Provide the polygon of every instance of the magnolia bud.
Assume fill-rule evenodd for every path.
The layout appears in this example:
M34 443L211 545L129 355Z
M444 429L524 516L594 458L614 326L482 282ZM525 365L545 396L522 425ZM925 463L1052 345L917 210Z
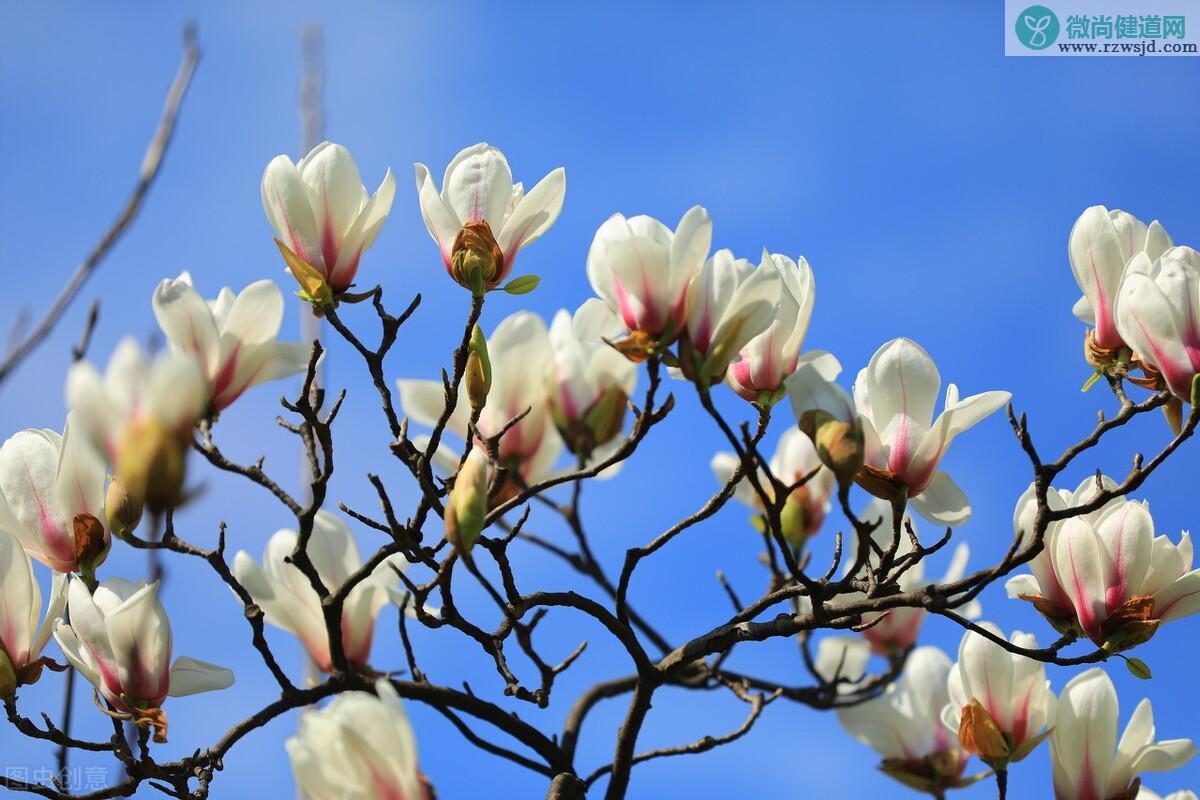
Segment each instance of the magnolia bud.
M450 492L444 516L446 538L454 545L457 551L467 556L481 533L488 508L488 490L491 479L491 468L485 453L473 448L463 465L459 470Z
M469 344L469 350L465 370L465 379L467 394L473 411L478 411L484 407L492 383L492 373L486 340L480 327L476 324L473 329Z
M789 495L780 512L781 533L786 541L798 550L805 544L811 524L809 506L810 500L808 486L800 486Z
M93 575L96 567L103 563L110 549L111 541L109 533L95 516L85 513L76 513L73 519L73 529L76 561L85 575Z
M591 447L594 448L606 444L621 433L628 404L628 397L622 388L614 385L605 390L595 402L587 409L582 418L592 437Z
M820 409L811 409L803 412L800 421L800 428L812 441L822 462L835 474L841 486L847 486L862 469L865 457L863 431L857 419L852 422L845 422Z
M476 296L481 296L487 288L493 287L502 277L504 257L487 222L483 220L466 222L455 238L451 253L451 274L460 285L471 289Z
M106 494L105 507L109 530L118 535L122 535L135 529L139 523L143 512L143 505L132 498L121 480L114 476L110 481Z
M0 697L5 699L14 697L17 685L17 677L11 659L4 648L2 643L0 643Z
M186 453L183 442L157 419L148 419L129 427L121 440L116 461L117 474L136 503L143 503L152 510L163 510L175 506L179 501L185 476Z
M973 699L970 704L962 708L959 735L959 741L964 750L978 756L989 765L1004 764L1010 755L1011 750L1003 732L993 718L978 700Z

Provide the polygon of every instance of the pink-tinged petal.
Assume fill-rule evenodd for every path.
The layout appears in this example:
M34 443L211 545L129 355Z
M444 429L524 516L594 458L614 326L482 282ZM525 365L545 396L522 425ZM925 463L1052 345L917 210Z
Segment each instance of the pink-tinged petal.
M497 234L497 243L504 254L505 269L510 271L518 250L536 241L555 223L563 207L566 185L564 168L557 168L547 175L527 194L522 197L505 220L503 226Z
M668 291L671 297L682 297L691 279L702 266L711 248L712 236L712 221L706 209L700 206L694 206L683 215L670 241Z
M958 401L956 390L947 394L947 405L920 444L916 453L912 458L904 477L911 488L919 491L923 486L923 481L928 480L945 454L955 437L1005 406L1011 398L1011 393L1006 391L987 391ZM957 401L951 404L951 397Z
M262 609L267 623L296 635L316 662L327 670L330 665L329 647L319 601L313 602L315 595L308 586L308 593L296 593L285 583L278 580L261 567L245 551L239 551L235 556L231 569L232 573L248 592L254 603Z
M1116 329L1113 312L1117 289L1127 260L1134 253L1133 242L1128 240L1123 248L1111 213L1104 206L1091 206L1079 217L1070 233L1068 252L1073 273L1080 288L1088 299L1095 318L1097 343L1102 347L1116 349L1123 343ZM1124 225L1128 234L1132 237L1132 226ZM1144 245L1144 231L1137 249Z
M1165 623L1200 612L1200 570L1192 570L1155 594L1155 615Z
M451 261L451 251L455 238L462 227L462 222L439 194L427 167L419 162L415 167L416 183L419 195L419 205L427 230L438 246L445 267L449 269Z
M1135 351L1159 370L1172 391L1182 398L1189 398L1192 377L1200 371L1200 342L1194 349L1189 347L1185 335L1185 320L1181 319L1169 298L1148 274L1135 272L1128 275L1121 285L1117 319L1121 334Z
M290 249L306 262L323 272L327 271L321 247L320 230L311 202L310 192L296 167L287 156L281 155L273 159L265 169L261 184L262 203L268 219L279 237Z
M208 305L192 286L182 275L180 279L166 279L160 282L153 295L152 306L159 325L172 347L195 355L207 371L214 369L218 353L218 334L211 311Z
M124 693L132 699L146 701L153 707L159 706L169 690L169 667L172 645L170 622L156 595L157 583L143 586L117 608L105 615L105 625Z
M0 529L0 643L18 670L36 657L35 640L41 604L41 591L33 572L32 563L17 539L6 531Z
M65 422L54 494L61 506L64 520L73 520L76 514L85 513L97 517L104 523L103 509L106 473L106 465L102 456L80 427L77 412L69 412Z
M16 536L33 557L55 569L70 572L74 567L75 557L72 531L68 527L74 514L59 495L58 483L62 438L54 431L27 429L9 438L0 449L0 491L17 526L10 532Z
M121 684L116 661L105 623L104 613L99 609L82 581L72 578L68 586L68 612L71 630L78 641L82 659L99 680L91 682L99 688L104 688L119 695L121 691ZM61 626L56 631L56 637L61 644L64 637L60 635Z
M324 262L331 272L338 260L338 251L342 239L354 222L366 201L366 195L358 168L351 154L344 146L326 141L317 145L297 166L297 170L309 190L314 216L319 230Z
M1051 738L1056 790L1065 798L1077 798L1081 800L1106 800L1104 794L1109 766L1116 742L1118 706L1116 692L1111 681L1102 669L1094 668L1078 675L1068 683L1058 701L1054 728Z
M212 408L218 412L229 406L248 389L260 384L305 372L311 359L312 345L288 342L271 342L235 352L213 381Z
M360 257L372 246L389 214L394 201L396 188L394 176L389 168L375 193L362 208L357 217L343 237L338 258L330 277L330 282L335 291L345 291L354 281Z
M1112 613L1130 597L1141 592L1141 586L1150 564L1154 537L1153 522L1145 504L1128 501L1115 507L1103 516L1095 528L1107 552L1112 571L1106 580L1107 613Z
M1101 539L1091 526L1077 519L1069 519L1064 522L1055 542L1054 566L1057 577L1074 606L1079 622L1089 636L1100 637L1100 629L1108 614L1108 581L1113 573L1113 566Z
M933 361L925 350L909 339L897 338L885 344L874 353L868 365L860 374L855 384L856 402L862 394L865 402L858 402L860 412L871 418L884 444L891 448L889 462L898 462L894 466L905 467L921 442L912 435L919 430L922 434L932 418L940 387L940 376Z
M157 418L170 429L182 432L189 431L206 411L209 401L209 385L194 357L174 353L158 357L146 380L143 399L145 413Z

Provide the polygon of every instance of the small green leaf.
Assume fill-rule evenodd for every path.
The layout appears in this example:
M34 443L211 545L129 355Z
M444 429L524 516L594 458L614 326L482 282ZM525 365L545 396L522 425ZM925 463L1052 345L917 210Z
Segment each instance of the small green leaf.
M1085 382L1081 388L1080 392L1088 392L1096 382L1101 378L1103 374L1102 370L1097 369Z
M505 292L512 295L520 295L527 294L535 290L540 282L540 278L535 275L525 275L514 279L502 287Z
M1132 675L1142 680L1148 680L1152 678L1152 672L1148 665L1140 659L1131 657L1127 657L1125 661L1127 668Z
M1190 393L1190 405L1193 407L1193 411L1200 403L1200 373L1199 373L1193 377Z

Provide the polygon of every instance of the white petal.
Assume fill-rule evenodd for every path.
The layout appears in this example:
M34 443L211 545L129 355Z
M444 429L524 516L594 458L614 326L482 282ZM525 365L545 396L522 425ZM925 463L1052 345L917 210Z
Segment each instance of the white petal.
M447 167L442 186L442 198L464 224L469 221L487 221L495 233L499 230L512 193L512 175L506 159L498 149L483 142L459 152Z
M964 525L971 517L971 508L966 495L946 473L940 471L935 473L931 482L920 495L910 499L910 505L924 518L938 525L949 527L958 527Z
M462 223L439 194L427 167L419 163L415 165L416 183L419 195L419 204L426 227L431 236L438 245L445 266L450 264L451 250L455 238L462 227Z
M228 688L235 682L232 670L181 655L174 663L169 672L170 688L169 694L173 697L181 697Z
M505 257L505 268L509 270L517 251L539 239L556 221L561 211L565 196L565 169L557 168L547 175L527 194L523 196L506 220L495 238Z
M207 370L214 369L218 351L217 339L218 335L211 310L208 305L192 286L190 280L166 279L159 284L154 293L152 303L155 316L161 329L172 347L196 355Z
M265 169L261 184L262 203L267 216L280 239L299 257L319 270L324 271L325 264L321 250L319 230L311 203L309 190L296 167L286 155L280 155L273 159Z

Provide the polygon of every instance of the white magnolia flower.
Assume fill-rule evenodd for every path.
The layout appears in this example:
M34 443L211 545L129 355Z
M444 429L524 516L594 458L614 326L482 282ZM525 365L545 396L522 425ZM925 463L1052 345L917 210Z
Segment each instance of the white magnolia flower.
M1116 497L1092 513L1049 524L1045 533L1043 550L1030 564L1031 574L1014 576L1005 584L1009 596L1030 600L1056 627L1064 630L1073 628L1097 643L1127 649L1148 639L1160 624L1200 612L1200 570L1192 570L1193 548L1189 534L1185 531L1176 545L1164 535L1156 537L1148 504ZM1046 500L1050 510L1062 510L1086 504L1098 491L1096 478L1088 478L1073 492L1050 489ZM1014 515L1014 528L1032 536L1036 511L1035 490L1032 484L1018 501ZM1101 485L1109 491L1116 486L1113 480L1102 476Z
M484 437L496 435L513 419L527 411L526 415L501 436L499 447L501 465L518 471L527 483L533 483L549 475L562 451L562 441L555 429L548 406L546 382L540 379L550 360L550 342L545 324L538 315L519 311L503 320L488 339L487 348L492 367L492 384L477 425L479 431ZM445 394L441 381L400 379L397 383L403 412L416 423L432 426L436 423L444 408ZM459 390L457 405L449 419L447 429L467 441L471 410L465 391ZM460 453L443 444L436 456L439 467L450 474L457 469Z
M1014 599L1044 598L1047 602L1036 601L1042 614L1052 610L1051 619L1065 618L1070 619L1074 616L1070 599L1059 582L1055 573L1053 556L1058 535L1063 523L1059 521L1049 523L1044 534L1044 549L1028 564L1032 574L1014 576L1005 583L1008 596ZM1074 491L1050 488L1047 493L1047 504L1052 511L1083 505L1096 496L1097 482L1093 476L1084 479ZM1035 486L1031 483L1018 500L1013 513L1013 535L1021 535L1027 540L1034 535L1037 509ZM1102 508L1087 515L1083 518L1094 524L1099 515L1120 500L1116 497ZM1106 490L1115 486L1111 479L1104 477L1101 482Z
M933 420L941 379L935 364L926 351L909 339L897 338L883 345L872 357L867 367L860 371L854 385L856 407L863 420L866 480L859 479L866 489L880 496L891 496L902 488L917 513L936 524L954 527L964 524L970 518L970 506L964 493L947 474L936 469L955 437L1001 408L1012 398L1007 391L990 391L960 399L957 385L947 385L944 411Z
M325 708L302 715L298 735L287 740L286 745L297 785L310 800L428 800L431 796L419 771L415 736L400 699L386 679L379 679L375 686L376 695L357 691L340 694Z
M757 269L748 259L735 259L730 249L717 250L692 278L686 296L685 343L680 355L684 374L707 385L722 380L729 365L752 338L763 332L776 316L784 283L774 263L765 251Z
M180 353L162 355L152 360L131 336L120 342L111 357L103 377L89 362L78 362L70 368L67 383L67 402L84 431L91 434L114 462L118 461L123 442L131 430L155 426L186 435L206 411L208 395L207 381L193 357Z
M835 477L828 468L823 466L810 439L794 426L783 434L769 463L771 473L780 481L786 484L796 483L809 475L814 474L806 483L793 491L781 511L782 534L794 547L801 547L809 537L819 532L830 505L829 501L835 487ZM713 456L710 466L718 481L723 485L731 479L738 465L738 458L731 452L720 452ZM735 487L734 498L761 514L765 510L756 490L747 478L743 477ZM768 492L771 485L764 475L759 484Z
M1056 800L1108 800L1124 797L1135 779L1143 772L1166 772L1182 766L1196 754L1196 745L1186 738L1156 742L1152 708L1149 700L1144 699L1138 704L1118 743L1118 699L1113 683L1101 668L1093 668L1074 677L1063 690L1058 700L1052 734L1050 738Z
M1037 737L1052 719L1055 699L1045 675L1044 665L1040 662L1012 653L981 635L968 630L961 640L957 661L951 670L948 682L950 701L943 711L943 722L957 735L963 722L964 708L976 701L1005 736L1008 751L1003 757L1020 760L1038 743ZM1036 649L1038 645L1034 635L1015 632L1008 641L1027 649ZM1003 631L990 623L981 623L982 627L1003 639Z
M66 574L55 572L52 577L51 593L43 620L39 626L39 616L42 611L42 592L33 570L32 562L16 537L0 527L0 658L6 655L19 683L32 683L38 678L42 653L51 635L55 620L61 616L66 603Z
M68 589L68 613L70 622L58 621L54 634L61 649L73 666L120 712L138 712L159 709L167 696L178 697L227 688L235 682L231 670L186 657L179 657L171 666L172 636L170 622L157 594L158 583L109 578L90 593L82 580L70 579Z
M262 567L246 551L239 551L233 560L232 573L263 611L267 622L298 637L317 666L327 673L333 668L320 597L305 574L287 560L296 548L298 537L297 531L283 529L273 534L265 547ZM396 554L385 561L349 592L343 607L342 634L344 652L349 663L356 667L365 666L370 654L376 617L387 603L401 603L404 594L397 589L398 578L391 567L404 568L408 564L402 556ZM352 532L338 516L320 510L315 516L307 552L322 582L331 593L337 592L350 576L361 568L362 563Z
M194 356L180 352L161 355L152 362L133 338L126 338L116 347L103 376L88 362L78 362L69 369L67 384L67 403L84 434L106 453L129 495L153 508L170 508L178 501L185 476L186 456L192 429L208 409L209 385Z
M88 441L86 431L81 429L79 413L68 414L63 434L47 429L27 429L14 434L0 448L0 526L16 537L29 555L58 572L75 572L85 565L93 567L102 562L111 540L105 521L104 507L106 467L103 459Z
M265 169L261 184L263 207L280 240L297 256L320 273L335 293L344 292L353 284L362 254L372 246L390 211L395 195L395 181L389 169L374 196L368 196L355 161L345 146L323 141L296 165L285 155L276 156Z
M617 316L627 331L647 340L643 345L667 344L681 334L687 318L687 296L690 282L704 264L711 245L712 222L705 208L695 206L685 213L674 232L657 220L648 216L625 217L616 213L603 223L596 233L587 256L587 271L590 283L599 297Z
M615 339L622 331L606 309L585 306L579 309L574 317L564 309L556 313L549 330L550 351L545 376L547 397L552 418L564 441L573 452L587 453L618 438L629 400L637 381L637 366L603 341Z
M816 673L826 682L831 684L836 683L838 693L852 692L864 678L871 653L867 644L858 636L827 636L819 642L814 665Z
M1161 225L1155 220L1148 226L1130 214L1098 205L1087 208L1076 221L1070 233L1068 252L1072 271L1083 295L1073 309L1077 318L1095 328L1095 343L1103 348L1115 350L1124 345L1115 315L1118 292L1128 261L1139 253L1146 253L1152 261L1173 244Z
M210 408L215 412L222 411L251 386L303 372L306 368L312 351L311 345L276 341L283 316L284 304L282 294L273 281L257 281L235 295L228 287L222 289L215 300L206 302L193 287L190 274L185 272L175 279L165 279L157 286L153 299L154 313L173 350L190 353L196 357L208 379Z
M1139 790L1136 800L1198 800L1196 793L1188 790L1177 791L1165 796L1161 796L1155 792L1142 785Z
M482 281L487 288L494 288L504 281L512 271L518 251L540 238L557 221L565 196L565 172L563 168L554 169L526 195L521 183L514 184L509 164L500 150L484 142L461 150L447 166L439 193L428 168L420 163L415 165L416 183L422 215L428 231L437 244L446 270L457 281L468 288L472 286L471 271L479 268Z
M1189 247L1173 247L1153 261L1147 253L1138 253L1128 264L1124 279L1121 283L1116 308L1116 326L1120 334L1141 359L1157 369L1172 392L1190 403L1192 382L1200 372L1200 253Z
M923 607L899 607L882 612L873 612L862 615L863 625L875 622L860 633L875 652L884 655L911 647L916 643L927 612ZM873 522L879 520L871 535L881 551L888 552L893 539L893 516L890 502L876 498L858 515L861 520ZM945 573L937 583L949 583L959 580L964 574L969 556L969 546L963 541L955 549ZM898 579L898 587L902 593L915 591L933 583L924 577L925 561L921 560L909 567ZM904 517L896 554L897 560L912 552L912 546L907 530L909 526L920 536L914 520L907 512ZM857 541L853 538L844 558L846 574L853 567L857 548ZM978 602L971 602L958 612L972 619L980 614ZM852 601L861 597L856 592L843 596Z
M815 299L815 285L811 268L802 256L796 262L781 254L764 254L781 277L782 288L776 313L768 328L750 340L741 350L739 359L731 364L726 375L726 383L747 401L759 401L764 394L771 396L779 393L788 377L796 371L805 336L808 329Z
M879 697L837 710L839 722L858 741L870 747L882 757L884 772L912 787L928 791L960 785L962 773L969 758L942 721L941 711L948 701L947 680L951 665L947 655L935 647L921 647L913 651L906 664L902 676Z

